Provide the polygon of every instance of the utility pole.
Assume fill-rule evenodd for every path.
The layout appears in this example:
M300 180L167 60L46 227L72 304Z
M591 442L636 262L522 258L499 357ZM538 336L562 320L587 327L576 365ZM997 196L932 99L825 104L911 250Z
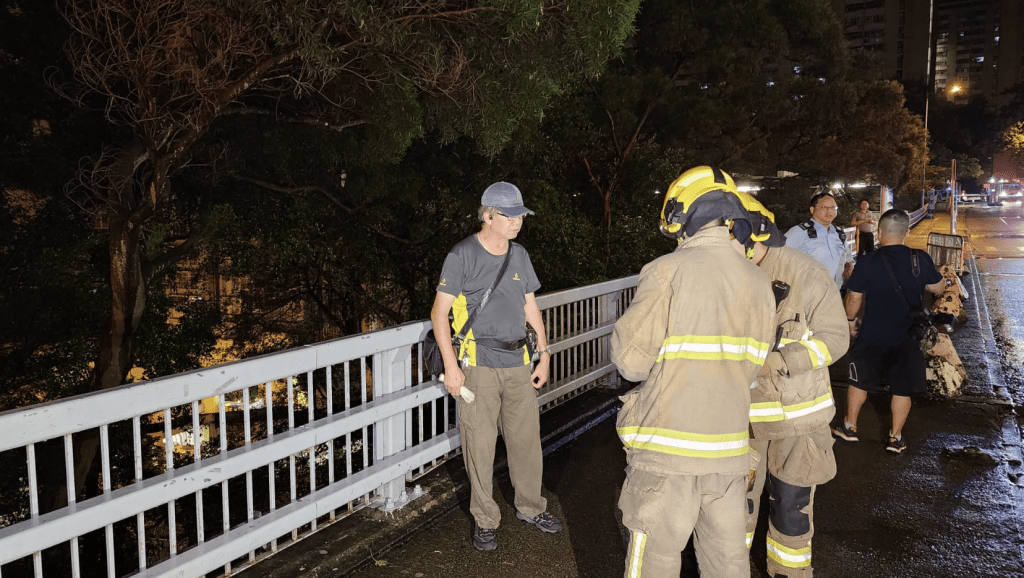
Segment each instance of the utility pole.
M922 196L927 189L927 178L926 176L929 159L929 150L930 136L928 132L929 107L930 101L930 88L926 82L926 93L924 119L924 126L926 133L926 148L922 171Z
M932 91L933 40L934 15L935 11L934 0L930 0L928 7L928 47L926 61L925 92L925 101L924 126L926 133L926 149L922 172L922 202L927 188L927 168L929 160L929 150L930 136L928 133L928 128L930 95Z
M956 181L956 160L955 158L951 160L951 176L950 180L951 186L951 195L950 230L950 234L956 234L956 226L959 197L959 193Z

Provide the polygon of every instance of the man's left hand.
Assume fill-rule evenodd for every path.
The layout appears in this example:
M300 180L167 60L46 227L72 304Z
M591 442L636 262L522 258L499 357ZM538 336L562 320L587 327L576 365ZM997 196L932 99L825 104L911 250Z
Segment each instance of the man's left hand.
M549 354L542 354L539 358L537 365L531 375L531 383L535 389L539 389L547 383L549 374L550 356Z
M852 262L849 262L845 264L842 276L843 276L844 281L847 281L853 272L854 266Z

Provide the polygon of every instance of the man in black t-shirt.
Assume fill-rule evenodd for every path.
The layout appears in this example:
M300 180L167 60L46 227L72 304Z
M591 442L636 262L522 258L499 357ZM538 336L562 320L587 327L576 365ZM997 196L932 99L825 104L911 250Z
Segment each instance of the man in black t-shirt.
M849 353L850 370L845 421L832 428L835 436L850 442L857 442L857 419L868 392L877 392L886 384L891 390L892 423L885 450L899 454L906 446L902 437L902 428L909 414L912 395L924 393L927 388L925 361L918 340L908 334L912 323L911 310L920 310L923 306L924 290L938 295L945 289L945 281L926 252L911 249L904 244L909 228L909 216L903 210L891 209L883 214L878 223L880 247L875 251L861 257L848 281L845 306L851 334L856 340ZM862 325L857 328L857 315L866 297L865 311Z

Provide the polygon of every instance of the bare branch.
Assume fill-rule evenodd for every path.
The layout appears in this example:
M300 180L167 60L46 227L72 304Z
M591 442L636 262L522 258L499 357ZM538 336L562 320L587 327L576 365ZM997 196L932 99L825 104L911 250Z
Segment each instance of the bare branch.
M349 214L357 214L357 212L343 203L334 195L322 187L313 185L305 186L288 187L274 184L255 178L242 175L233 175L238 179L271 191L287 194L294 194L306 192L317 192L322 194L334 204ZM376 226L360 221L361 226L391 240L410 245L415 244L411 241L383 230Z

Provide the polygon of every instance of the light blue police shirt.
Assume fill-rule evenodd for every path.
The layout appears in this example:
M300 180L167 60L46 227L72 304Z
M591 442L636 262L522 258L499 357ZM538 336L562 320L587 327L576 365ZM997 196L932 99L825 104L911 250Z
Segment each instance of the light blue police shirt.
M817 237L812 239L808 236L808 232L798 225L794 226L786 232L786 246L799 250L810 256L820 263L831 273L838 287L842 287L843 281L842 273L846 262L853 262L853 256L839 236L836 226L832 225L827 229L814 219L809 219L817 232Z

